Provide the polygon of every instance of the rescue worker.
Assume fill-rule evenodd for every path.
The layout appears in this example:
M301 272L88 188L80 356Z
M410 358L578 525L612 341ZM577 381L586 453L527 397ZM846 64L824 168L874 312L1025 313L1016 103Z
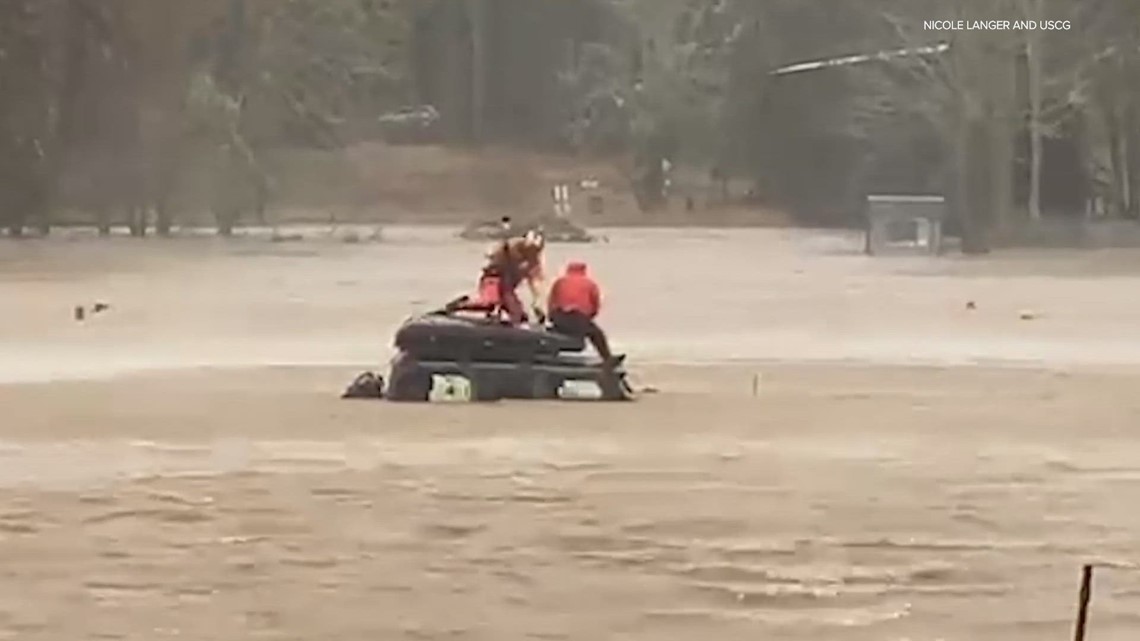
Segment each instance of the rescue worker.
M530 231L520 237L513 237L510 217L504 217L501 221L502 240L498 241L486 254L487 261L479 278L475 296L465 295L450 302L441 310L444 314L458 311L483 312L489 317L501 319L504 312L510 325L519 325L529 320L517 293L518 286L526 281L532 297L532 309L537 323L544 323L545 317L540 306L543 275L543 251L546 243L540 231Z
M598 285L587 272L587 266L584 262L576 261L568 264L565 273L554 282L550 291L548 303L548 312L552 327L555 331L571 336L588 339L608 367L621 362L621 357L615 358L610 348L606 334L598 325L595 320L601 310L601 292Z
M528 316L517 293L517 289L525 281L532 299L532 310L536 322L541 323L546 319L540 304L543 299L545 238L539 231L531 230L521 237L512 237L495 244L487 254L487 263L483 273L484 281L497 280L499 290L498 303L506 313L511 324L516 325L527 322Z

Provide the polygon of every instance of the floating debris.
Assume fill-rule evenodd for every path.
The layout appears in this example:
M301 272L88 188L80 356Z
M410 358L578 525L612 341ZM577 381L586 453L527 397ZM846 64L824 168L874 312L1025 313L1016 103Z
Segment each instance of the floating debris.
M509 237L520 236L529 231L541 231L548 242L565 243L589 243L599 240L583 228L564 218L547 217L538 219L525 223L516 223L509 218L474 221L461 231L459 236L465 240L484 241L502 240Z
M296 242L300 242L304 240L304 236L299 233L286 234L278 232L274 232L270 239L274 243Z

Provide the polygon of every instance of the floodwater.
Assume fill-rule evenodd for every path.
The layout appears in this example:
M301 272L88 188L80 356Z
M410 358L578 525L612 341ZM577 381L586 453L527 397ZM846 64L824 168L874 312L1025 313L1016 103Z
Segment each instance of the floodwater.
M677 639L948 640L1070 638L1080 564L1092 561L1116 565L1098 571L1089 639L1131 640L1140 628L1139 511L1140 342L1135 339L1140 253L1007 253L990 258L864 257L851 235L792 231L616 230L604 245L551 247L553 269L571 257L588 260L607 293L604 323L651 394L631 405L557 404L410 407L335 398L356 371L383 368L392 329L401 319L472 287L482 248L437 230L396 228L379 244L346 244L333 241L58 239L0 245L0 639ZM78 324L71 308L98 301L111 308Z
M588 261L604 286L608 301L604 319L616 342L645 362L718 362L755 359L950 364L1002 362L1126 365L1140 362L1140 342L1134 335L1140 308L1127 294L1140 280L1140 251L1114 251L999 255L988 259L861 256L859 238L838 232L698 230L614 230L603 245L552 245L549 268L556 270L571 257ZM81 378L139 370L205 366L357 364L368 355L385 356L391 328L412 313L428 309L474 287L483 246L454 239L450 230L398 228L386 231L387 243L342 245L318 235L308 243L271 243L254 238L220 242L195 237L169 241L34 241L0 246L0 293L11 312L0 317L0 380ZM114 305L114 314L81 325L70 321L71 306L98 300ZM1041 318L1022 322L1023 310Z

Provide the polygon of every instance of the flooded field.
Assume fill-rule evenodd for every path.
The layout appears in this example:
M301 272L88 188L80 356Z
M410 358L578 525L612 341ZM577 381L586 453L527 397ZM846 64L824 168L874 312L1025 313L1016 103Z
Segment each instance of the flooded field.
M564 404L410 407L335 398L356 372L382 365L395 323L473 286L481 249L436 230L391 229L384 243L213 241L54 240L0 245L0 639L590 639L1033 640L1070 638L1080 563L1093 560L1126 566L1140 560L1139 340L1140 303L1130 294L1140 282L1140 254L1126 252L1011 254L982 259L863 258L857 237L792 231L613 231L605 245L552 247L552 270L571 257L588 261L608 294L603 321L643 383L661 390L631 405ZM1090 639L1134 639L1140 622L1140 573L1123 568L1098 573ZM77 324L71 308L97 301L111 308Z

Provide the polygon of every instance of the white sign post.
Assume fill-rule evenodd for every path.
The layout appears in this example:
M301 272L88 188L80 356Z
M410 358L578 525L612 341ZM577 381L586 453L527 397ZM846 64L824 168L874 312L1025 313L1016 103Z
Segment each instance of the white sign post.
M554 208L555 216L559 218L567 218L571 212L570 194L569 185L563 183L554 185L551 192Z

